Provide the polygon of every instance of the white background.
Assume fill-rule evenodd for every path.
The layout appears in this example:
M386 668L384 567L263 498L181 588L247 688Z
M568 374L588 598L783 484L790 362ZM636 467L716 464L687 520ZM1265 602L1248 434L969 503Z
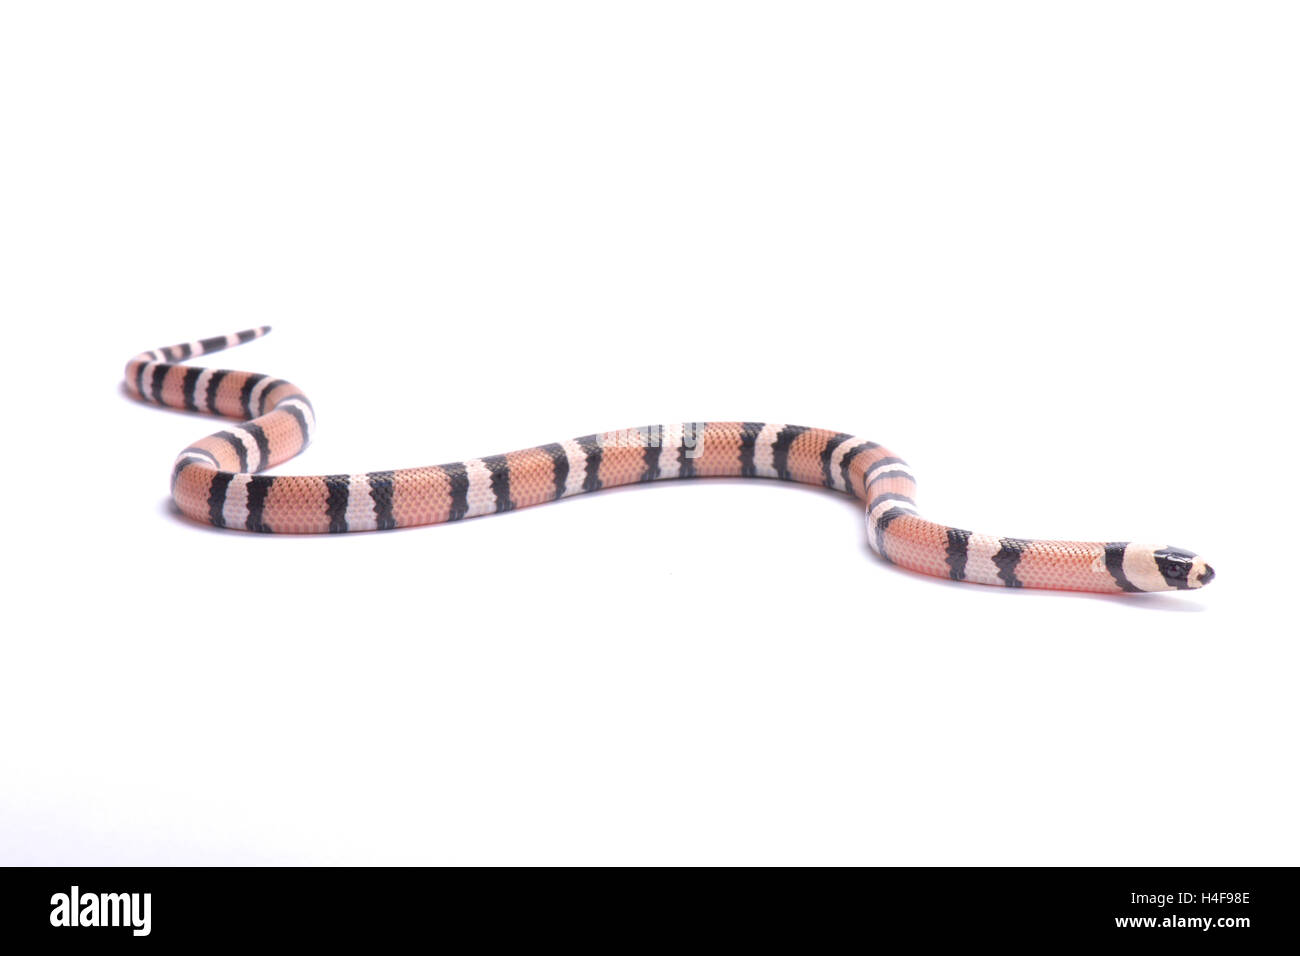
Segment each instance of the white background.
M6 3L0 16L0 313L5 321L4 620L0 669L0 860L6 863L476 863L1299 864L1294 371L1300 212L1296 8L1284 3L659 3L330 4ZM775 482L703 481L627 489L454 525L381 534L292 538L213 531L172 514L166 488L173 454L217 424L131 402L120 390L121 366L134 351L267 323L275 334L213 361L292 378L315 400L317 444L279 472L331 473L430 464L649 422L743 418L831 427L885 442L918 472L924 513L1000 535L1170 542L1205 554L1220 577L1196 594L1102 597L959 586L887 567L866 549L861 505L833 494Z

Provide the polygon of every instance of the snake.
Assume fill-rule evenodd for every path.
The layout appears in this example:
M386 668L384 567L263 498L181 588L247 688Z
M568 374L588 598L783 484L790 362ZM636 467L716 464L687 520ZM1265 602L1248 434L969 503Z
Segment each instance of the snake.
M1214 569L1195 552L1165 544L1041 540L976 533L927 520L916 509L916 480L907 462L880 444L834 430L766 422L684 422L602 432L512 452L427 467L317 476L260 474L303 452L317 429L313 405L298 386L270 375L183 364L188 360L259 339L271 330L265 326L142 352L126 363L124 384L129 395L144 402L231 420L230 425L182 449L171 468L171 496L182 515L223 529L280 534L349 533L426 525L503 512L607 488L658 480L715 477L766 478L817 486L850 495L864 503L868 546L887 563L946 580L1003 587L1115 593L1133 593L1199 589L1214 579Z

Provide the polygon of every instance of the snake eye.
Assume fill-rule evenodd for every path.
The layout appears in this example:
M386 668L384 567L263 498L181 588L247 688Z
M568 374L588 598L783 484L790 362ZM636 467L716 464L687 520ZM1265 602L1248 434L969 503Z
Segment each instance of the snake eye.
M1154 558L1158 568L1168 586L1174 589L1187 589L1197 586L1188 581L1196 559L1195 554L1178 548L1168 547L1154 552Z

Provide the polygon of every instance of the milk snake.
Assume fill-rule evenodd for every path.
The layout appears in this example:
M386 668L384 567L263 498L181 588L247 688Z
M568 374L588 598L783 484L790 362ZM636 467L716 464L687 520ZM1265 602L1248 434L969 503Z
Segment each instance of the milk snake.
M181 365L185 360L254 340L270 330L264 327L137 354L126 366L126 389L140 400L240 421L183 449L170 475L173 499L184 515L219 527L275 533L338 533L431 524L504 511L604 488L660 479L716 476L772 478L826 487L853 495L865 503L869 545L885 560L908 569L951 580L1015 588L1048 588L1112 593L1196 589L1210 582L1215 572L1200 556L1174 546L1125 543L1035 540L979 534L927 521L916 512L914 478L906 462L879 444L830 430L757 422L700 422L653 426L596 434L498 455L430 467L329 476L266 476L257 474L298 454L309 444L316 425L312 405L299 388L286 381L261 374Z

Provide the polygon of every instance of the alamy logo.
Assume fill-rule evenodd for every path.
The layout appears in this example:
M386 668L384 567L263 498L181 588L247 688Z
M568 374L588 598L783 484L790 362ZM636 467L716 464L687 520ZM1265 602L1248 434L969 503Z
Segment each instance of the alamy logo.
M151 928L151 893L80 893L78 886L72 885L70 893L55 893L50 900L52 907L50 922L54 927L131 927L135 936L148 936Z

